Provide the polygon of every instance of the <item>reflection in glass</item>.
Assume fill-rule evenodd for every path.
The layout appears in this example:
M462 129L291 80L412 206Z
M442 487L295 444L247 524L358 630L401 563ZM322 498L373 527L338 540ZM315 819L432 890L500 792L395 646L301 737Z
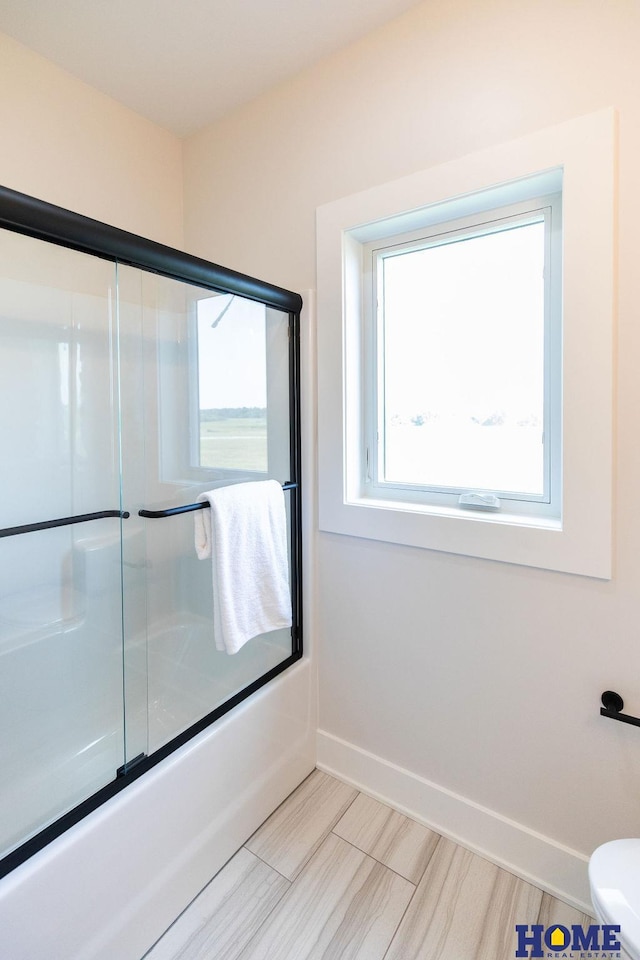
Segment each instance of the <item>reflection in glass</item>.
M199 433L199 466L248 472L266 472L268 468L267 451L266 309L264 305L232 295L206 297L197 301L197 350Z

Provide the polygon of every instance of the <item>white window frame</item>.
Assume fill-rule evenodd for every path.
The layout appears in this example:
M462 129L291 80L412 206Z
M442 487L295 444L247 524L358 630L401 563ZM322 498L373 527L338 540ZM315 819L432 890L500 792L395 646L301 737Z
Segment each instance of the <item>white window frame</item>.
M615 282L615 112L610 108L317 208L318 269L319 509L320 529L331 532L608 579L612 576L613 362ZM497 513L413 501L407 498L373 496L364 487L366 448L363 432L366 380L363 261L366 245L432 224L557 192L561 186L563 199L562 443L560 509L550 516L530 516L513 504Z
M560 517L561 476L560 469L561 439L561 358L562 336L561 255L561 193L540 197L425 228L398 236L371 241L363 246L363 337L364 357L363 440L365 447L361 496L460 508L459 496L466 493L498 494L502 509L516 509L520 515ZM463 487L446 489L415 483L384 480L381 465L385 440L381 412L383 388L381 346L383 320L382 263L386 257L500 231L535 222L544 222L545 267L544 330L544 424L544 491L541 495Z

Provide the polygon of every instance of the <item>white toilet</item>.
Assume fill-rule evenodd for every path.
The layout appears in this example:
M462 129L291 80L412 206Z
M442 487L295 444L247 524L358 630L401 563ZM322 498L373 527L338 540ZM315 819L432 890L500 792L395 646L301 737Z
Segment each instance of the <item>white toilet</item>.
M640 839L622 839L608 842L597 848L591 857L589 865L589 876L592 902L598 921L602 924L615 924L620 926L620 940L623 947L621 955L629 960L640 960Z

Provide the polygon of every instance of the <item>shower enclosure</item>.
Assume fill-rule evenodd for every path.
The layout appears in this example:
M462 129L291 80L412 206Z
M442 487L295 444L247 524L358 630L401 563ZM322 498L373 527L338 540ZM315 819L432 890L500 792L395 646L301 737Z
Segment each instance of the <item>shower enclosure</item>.
M300 298L293 294L7 190L0 190L0 731L0 872L6 873L301 657L298 345ZM275 478L283 484L289 532L293 627L253 638L234 656L216 650L212 635L212 580L210 564L195 557L194 516L198 494L222 484Z

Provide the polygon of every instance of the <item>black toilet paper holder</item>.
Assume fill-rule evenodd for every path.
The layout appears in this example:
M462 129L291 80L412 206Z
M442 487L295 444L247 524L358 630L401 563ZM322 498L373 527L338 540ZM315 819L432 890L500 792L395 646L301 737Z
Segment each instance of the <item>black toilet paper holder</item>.
M621 712L624 706L624 702L621 696L615 691L607 690L602 693L601 698L602 707L600 709L600 715L606 717L633 725L640 726L640 718L635 717Z

